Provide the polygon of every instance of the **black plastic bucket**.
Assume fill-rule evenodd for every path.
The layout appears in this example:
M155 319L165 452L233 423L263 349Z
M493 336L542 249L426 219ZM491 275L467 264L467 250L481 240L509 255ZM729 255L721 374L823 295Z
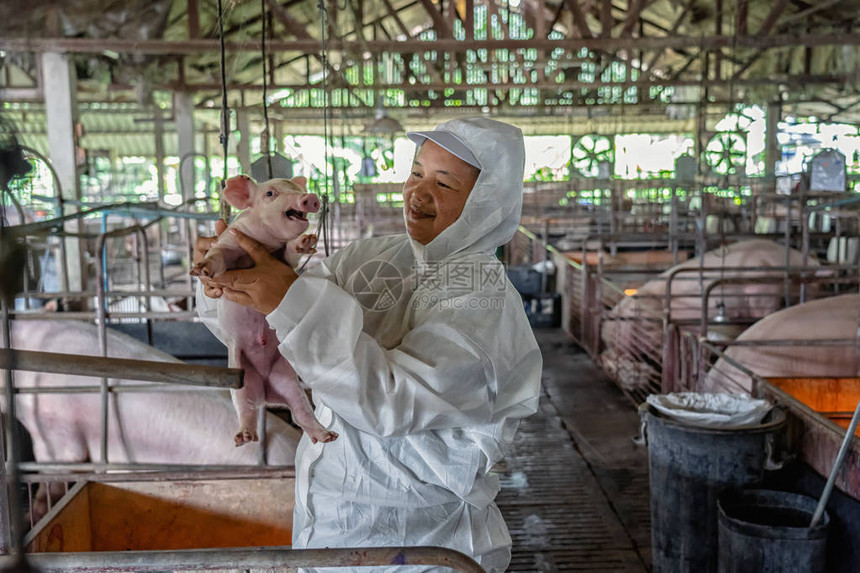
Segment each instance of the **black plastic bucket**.
M785 412L775 408L760 424L729 428L713 428L681 423L663 417L649 406L645 411L648 446L651 502L652 552L654 573L713 573L717 571L718 527L717 496L724 490L757 485L763 480L767 454L766 443L785 427Z
M815 528L810 530L809 526L818 502L810 497L797 494L768 490L748 490L740 492L726 492L719 497L719 573L822 573L826 571L826 546L829 518L826 513Z

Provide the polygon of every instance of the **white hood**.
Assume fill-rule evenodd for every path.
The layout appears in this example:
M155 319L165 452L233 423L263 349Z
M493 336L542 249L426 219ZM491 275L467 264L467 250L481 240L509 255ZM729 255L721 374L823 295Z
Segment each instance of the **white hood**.
M479 117L466 119L455 119L439 125L435 131L444 130L454 133L464 142L480 162L482 169L459 218L426 246L410 238L416 259L420 261L440 261L453 255L481 252L489 252L510 241L520 223L522 206L523 178L525 157L523 136L519 128L493 120Z

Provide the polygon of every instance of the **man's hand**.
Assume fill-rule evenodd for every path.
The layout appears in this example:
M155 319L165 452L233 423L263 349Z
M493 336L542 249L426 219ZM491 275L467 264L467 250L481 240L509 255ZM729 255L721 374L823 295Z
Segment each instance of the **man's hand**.
M228 271L209 281L214 287L220 287L226 299L252 308L264 314L269 314L279 305L289 288L298 276L292 268L273 256L259 243L234 229L228 231L234 234L239 245L247 252L254 262L254 268Z
M212 247L215 243L220 235L227 229L227 225L222 219L218 219L215 224L216 235L208 237L197 237L193 251L192 264L192 268L194 267L204 259L206 254ZM211 298L218 298L222 296L223 292L221 288L213 285L209 279L205 277L198 277L203 285L203 290L205 295Z

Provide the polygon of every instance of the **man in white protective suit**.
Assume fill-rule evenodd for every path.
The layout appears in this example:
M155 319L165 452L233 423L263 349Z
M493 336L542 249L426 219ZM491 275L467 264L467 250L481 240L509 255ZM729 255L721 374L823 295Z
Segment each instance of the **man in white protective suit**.
M312 444L305 434L297 450L293 547L304 548L432 545L453 548L473 557L489 572L504 572L510 561L511 538L494 500L501 486L491 467L501 459L503 446L512 440L520 418L533 414L538 406L542 359L520 299L493 252L512 238L520 222L524 157L522 132L511 125L483 118L450 120L432 131L407 134L420 147L403 190L406 234L355 241L300 276L239 232L236 237L256 262L254 268L229 272L198 290L199 313L210 324L217 314L215 297L221 296L264 312L280 343L279 349L312 391L318 420L340 436L333 442ZM449 571L443 568L412 566L373 569L401 573ZM211 238L198 242L198 251L204 252Z

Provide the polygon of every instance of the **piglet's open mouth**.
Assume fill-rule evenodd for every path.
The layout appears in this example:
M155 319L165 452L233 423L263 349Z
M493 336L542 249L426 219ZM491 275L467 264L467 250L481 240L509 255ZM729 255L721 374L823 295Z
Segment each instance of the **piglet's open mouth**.
M289 219L294 220L299 220L306 221L307 219L306 213L304 212L293 209L290 209L285 212L285 216Z

